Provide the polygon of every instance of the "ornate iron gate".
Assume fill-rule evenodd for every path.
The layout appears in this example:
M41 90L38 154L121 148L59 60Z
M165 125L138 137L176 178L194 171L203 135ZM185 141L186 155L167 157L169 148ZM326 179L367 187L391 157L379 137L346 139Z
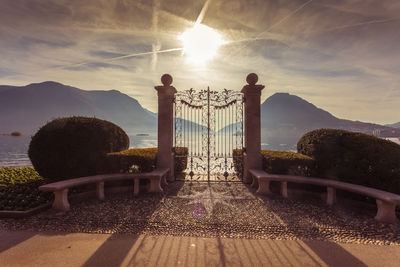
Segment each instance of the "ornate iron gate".
M211 91L208 89L197 92L192 89L185 91L176 93L174 101L174 148L187 147L187 155L180 153L175 154L176 161L185 161L187 156L186 170L176 179L211 181L241 181L242 177L241 172L241 153L236 152L243 149L243 133L244 129L243 120L243 94L239 92L224 89L224 91Z

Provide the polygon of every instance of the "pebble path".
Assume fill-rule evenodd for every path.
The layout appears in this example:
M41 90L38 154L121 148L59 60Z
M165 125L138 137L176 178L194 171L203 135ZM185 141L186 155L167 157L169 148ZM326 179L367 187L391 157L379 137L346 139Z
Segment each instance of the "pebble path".
M174 182L167 186L164 193L156 194L141 194L137 197L124 193L110 195L102 202L92 199L81 201L71 201L71 210L65 213L55 211L51 209L24 219L0 219L0 230L23 230L69 232L127 234L173 235L182 236L211 237L245 238L260 239L302 239L327 240L338 242L389 245L400 245L400 224L389 224L377 222L373 218L376 212L375 205L352 200L343 201L331 207L324 204L319 197L309 193L306 197L292 197L286 200L278 195L262 196L255 194L254 190L248 186L240 183L227 184L223 183L206 183Z

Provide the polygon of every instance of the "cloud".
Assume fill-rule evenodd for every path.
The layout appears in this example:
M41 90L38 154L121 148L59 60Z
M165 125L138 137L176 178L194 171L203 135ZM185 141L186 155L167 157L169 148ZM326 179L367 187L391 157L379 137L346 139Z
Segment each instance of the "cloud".
M305 97L314 104L340 117L379 122L398 121L400 112L400 47L399 21L400 5L397 0L336 0L314 0L305 5L306 0L211 0L202 23L218 30L230 43L220 48L218 57L203 66L189 65L180 51L173 51L156 55L146 54L136 57L123 57L131 54L178 48L182 45L176 37L185 29L192 26L204 5L204 1L171 0L157 1L100 0L70 1L42 0L0 1L0 48L2 52L0 59L0 83L17 84L54 80L85 89L107 90L113 88L134 96L147 108L156 112L157 97L153 85L159 85L161 74L172 73L177 90L192 88L204 89L208 86L215 90L229 89L240 90L245 83L245 76L251 72L259 73L260 82L267 85L263 92L263 99L276 92L285 91Z
M92 56L108 59L109 58L120 57L125 55L121 53L118 53L112 52L101 50L93 50L95 51L91 51L88 53Z
M14 71L7 68L0 67L0 78L11 76L13 76L17 74L18 74L18 73Z
M76 43L72 41L57 40L55 41L48 40L35 38L27 36L24 36L26 37L22 37L19 41L19 44L21 49L28 49L33 46L38 45L42 45L47 46L50 48L58 48L69 47L75 45Z
M65 67L66 70L79 71L86 70L90 70L94 71L100 69L109 68L123 70L127 70L129 69L126 67L121 65L104 63L98 62L92 62L90 63L78 66ZM128 70L132 70L132 68L131 68Z

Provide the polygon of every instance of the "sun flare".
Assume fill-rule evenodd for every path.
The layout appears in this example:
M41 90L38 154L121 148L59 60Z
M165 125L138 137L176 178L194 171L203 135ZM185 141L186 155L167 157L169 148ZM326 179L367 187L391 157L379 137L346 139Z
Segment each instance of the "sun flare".
M221 36L218 32L211 28L202 24L198 24L193 27L187 30L181 35L180 34L179 38L183 43L183 49L184 53L187 57L188 61L195 64L202 64L211 59L217 55L218 49L224 42Z

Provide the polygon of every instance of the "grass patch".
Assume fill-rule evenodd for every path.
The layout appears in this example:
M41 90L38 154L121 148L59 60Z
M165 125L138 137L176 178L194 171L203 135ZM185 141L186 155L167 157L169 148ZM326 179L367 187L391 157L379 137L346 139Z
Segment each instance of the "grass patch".
M7 210L22 211L30 209L52 201L52 192L42 192L38 190L39 186L45 183L42 177L31 167L0 167L0 210Z

